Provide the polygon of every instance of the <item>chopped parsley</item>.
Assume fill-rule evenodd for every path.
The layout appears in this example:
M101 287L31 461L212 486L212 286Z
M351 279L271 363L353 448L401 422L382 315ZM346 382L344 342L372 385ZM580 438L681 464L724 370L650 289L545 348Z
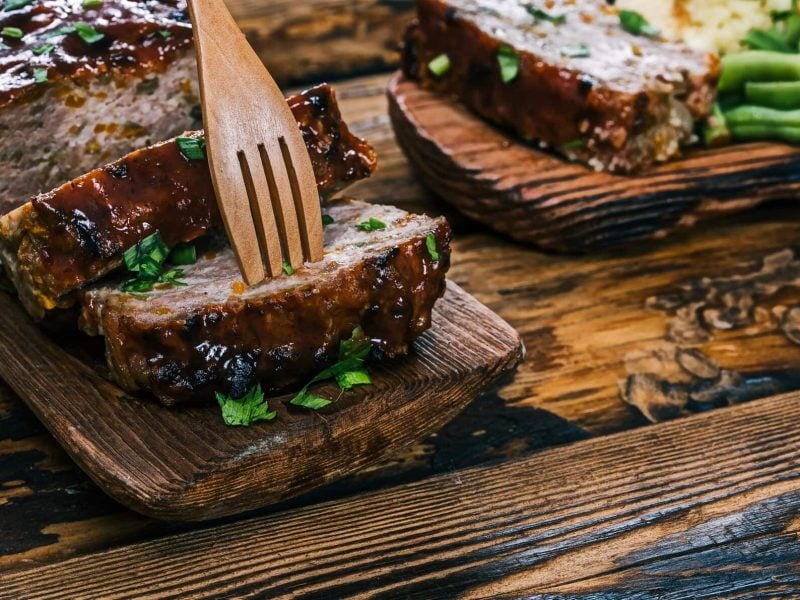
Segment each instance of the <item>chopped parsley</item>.
M527 10L530 15L534 17L535 20L540 21L547 21L558 25L562 24L566 22L566 15L563 14L559 15L554 15L547 12L543 10L532 7L527 7Z
M431 73L438 77L442 76L448 72L451 66L451 62L447 54L442 53L437 56L428 63L428 68Z
M362 222L356 226L361 230L367 232L386 229L387 225L383 222L373 217L370 217L369 220Z
M82 7L86 9L91 9L100 7L103 3L103 0L83 0L82 3Z
M158 33L162 38L166 39L170 37L171 37L172 33L170 31L166 30L159 30Z
M196 247L192 244L177 244L172 250L168 258L168 262L173 265L190 265L196 263L197 257Z
M335 379L341 390L349 390L358 385L366 385L372 383L371 377L363 365L372 347L371 341L366 337L361 327L356 327L348 340L341 340L339 349L337 362L312 378L292 399L290 403L297 406L302 406L313 410L317 410L331 404L331 400L309 393L310 386L321 381Z
M46 83L48 80L48 70L45 68L37 68L33 70L33 78L35 83L38 84Z
M290 263L283 259L282 264L282 269L284 273L288 276L294 275L295 271L295 270Z
M24 36L24 32L20 28L14 27L5 27L0 30L0 35L4 36L4 37L16 39L20 39Z
M433 261L439 261L440 255L437 249L436 239L434 235L431 233L426 236L426 247L430 256Z
M102 40L105 36L103 33L99 32L93 27L86 23L76 23L74 26L74 30L82 40L88 44L94 44Z
M589 47L585 44L581 44L574 46L567 46L561 49L561 55L571 58L582 58L589 57L591 54Z
M24 7L33 2L33 0L6 0L4 7L4 11L10 11L19 9Z
M520 60L514 49L506 45L502 45L497 52L497 61L500 68L500 72L503 83L509 83L515 80L519 74Z
M322 222L323 226L329 225L334 223L334 219L329 215L325 214L322 214Z
M32 47L32 52L37 55L41 55L48 54L55 49L55 45L48 43Z
M205 139L203 135L199 137L177 137L176 142L181 153L187 160L201 160L205 159Z
M227 395L217 392L216 399L221 409L223 420L227 426L248 426L255 422L265 420L273 420L277 415L277 411L270 411L263 391L260 385L255 385L241 399L235 399Z
M621 25L624 30L636 35L641 35L651 37L655 37L660 34L660 30L651 24L638 12L630 10L621 10L619 16Z
M164 271L164 265L170 255L169 251L158 230L124 252L123 259L125 265L135 276L123 283L122 290L128 292L140 293L151 291L156 283L166 283L177 286L188 285L178 279L183 276L183 270L174 268Z

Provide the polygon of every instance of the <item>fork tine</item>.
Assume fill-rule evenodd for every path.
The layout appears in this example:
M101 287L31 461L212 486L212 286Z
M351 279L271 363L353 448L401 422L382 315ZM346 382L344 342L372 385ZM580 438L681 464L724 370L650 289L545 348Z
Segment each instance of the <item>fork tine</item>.
M223 201L218 203L227 231L237 231L237 236L229 236L243 277L248 284L254 284L265 278L257 234L253 221L247 189L248 179L245 175L245 186L242 185L243 172L237 162L229 160L215 161L212 155L208 155L215 187Z
M288 174L291 181L293 198L302 240L304 256L309 262L317 262L323 258L323 229L320 202L316 179L302 136L292 134L287 141L285 137L278 138Z
M303 253L300 234L298 230L298 218L292 198L292 187L280 151L275 143L267 145L259 143L258 148L266 177L269 184L269 193L271 204L277 224L277 231L280 235L286 260L292 267L297 268L301 267L303 263Z
M251 220L254 224L259 248L259 259L266 268L267 276L276 277L281 273L282 265L281 242L275 233L277 227L276 218L270 198L272 194L270 182L262 166L262 157L257 153L240 151L238 155L245 181L251 215Z

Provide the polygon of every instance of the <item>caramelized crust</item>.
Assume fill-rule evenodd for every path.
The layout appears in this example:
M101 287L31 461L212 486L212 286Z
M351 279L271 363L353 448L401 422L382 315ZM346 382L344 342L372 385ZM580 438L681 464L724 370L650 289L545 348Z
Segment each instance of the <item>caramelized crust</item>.
M194 240L210 230L221 226L207 160L188 160L182 155L176 142L171 140L133 153L117 161L80 177L51 192L34 197L32 201L0 219L0 248L7 271L14 282L27 309L33 316L40 317L49 309L70 306L74 301L72 292L117 267L125 250L157 229L168 245ZM352 135L340 115L333 90L328 85L321 85L288 100L306 141L321 194L330 195L353 181L369 176L376 164L374 152L366 142Z

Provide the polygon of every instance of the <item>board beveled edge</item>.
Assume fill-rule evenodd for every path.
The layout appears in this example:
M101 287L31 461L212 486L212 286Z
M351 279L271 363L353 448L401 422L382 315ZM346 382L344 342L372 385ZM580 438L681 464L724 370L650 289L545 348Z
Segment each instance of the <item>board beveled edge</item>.
M391 78L387 90L389 114L398 144L428 188L470 218L516 240L550 251L574 253L640 240L658 238L718 216L750 209L766 201L794 198L800 190L800 149L786 144L765 142L742 143L711 150L691 149L683 156L633 176L596 172L587 167L537 149L492 126L452 99L425 90L398 72Z
M153 479L121 464L106 451L113 440L92 440L76 420L84 411L63 412L51 402L69 402L77 392L85 406L87 419L92 419L91 403L109 401L135 402L138 410L157 416L158 412L150 401L126 399L124 393L44 336L7 294L0 295L0 375L39 418L76 463L110 496L133 510L155 518L187 521L217 518L255 509L299 494L339 478L430 435L459 413L479 392L520 363L525 352L520 337L506 322L450 281L447 291L435 308L433 327L417 342L417 355L404 360L415 369L444 369L451 377L430 373L417 382L407 381L392 402L369 395L340 413L334 412L314 425L299 428L290 451L282 452L287 466L301 450L316 457L356 441L378 439L369 445L370 453L355 451L352 456L334 461L327 472L293 479L290 470L283 472L280 479L269 482L259 479L275 457L275 448L255 437L218 460L209 460L182 474L160 465L156 459L141 464L155 468ZM438 336L453 336L459 327L464 329L463 339L474 346L482 334L489 340L483 348L467 348L462 351L442 348L434 357ZM381 365L375 379L377 390L391 374L391 364ZM369 409L358 432L347 419L360 418L353 411L365 406ZM483 357L468 365L456 364L471 353ZM27 352L14 350L28 346Z

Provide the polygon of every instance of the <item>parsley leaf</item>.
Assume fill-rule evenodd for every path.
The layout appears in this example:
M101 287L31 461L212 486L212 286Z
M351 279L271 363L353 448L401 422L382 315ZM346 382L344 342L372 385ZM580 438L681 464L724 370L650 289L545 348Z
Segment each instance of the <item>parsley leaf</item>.
M566 15L563 14L559 15L554 15L547 12L543 10L532 7L527 7L527 10L530 15L534 17L535 20L540 21L548 21L554 24L560 25L566 22Z
M363 366L372 346L371 341L365 336L361 327L356 327L348 340L341 340L339 349L337 362L312 378L295 396L290 402L291 404L317 410L331 403L331 401L309 393L310 386L319 382L331 379L335 379L342 390L348 390L358 385L372 384L369 374Z
M364 221L356 226L363 231L368 232L386 229L387 225L383 222L371 216L368 221Z
M436 238L432 233L426 236L426 247L430 256L433 261L439 261L440 255L437 249Z
M122 284L122 291L140 293L152 290L157 283L165 283L177 286L183 286L188 285L178 279L184 275L184 270L174 268L164 271L164 264L170 255L169 249L164 242L159 232L156 231L125 251L123 255L123 261L128 270L136 276ZM190 264L185 262L175 264Z
M330 215L326 214L322 214L322 222L323 226L329 225L334 223L334 220Z
M223 420L227 426L248 426L257 421L266 420L273 420L277 415L277 411L270 411L263 391L260 385L256 385L247 392L242 398L238 399L216 392L216 399L221 409Z
M621 10L619 16L621 25L624 30L636 35L641 35L651 37L655 37L660 34L660 30L652 25L638 12L630 10Z
M182 155L188 160L201 160L205 159L205 139L203 135L198 137L177 137L175 141Z
M519 57L512 47L504 45L499 48L497 55L497 61L500 68L500 72L503 83L509 83L516 79L519 73L520 61Z
M158 33L162 38L167 39L171 37L172 33L168 30L158 30Z
M4 7L4 11L10 11L19 9L30 4L34 0L6 0Z
M99 32L93 27L86 23L76 23L74 26L74 30L83 41L90 45L98 42L105 38L104 34Z

